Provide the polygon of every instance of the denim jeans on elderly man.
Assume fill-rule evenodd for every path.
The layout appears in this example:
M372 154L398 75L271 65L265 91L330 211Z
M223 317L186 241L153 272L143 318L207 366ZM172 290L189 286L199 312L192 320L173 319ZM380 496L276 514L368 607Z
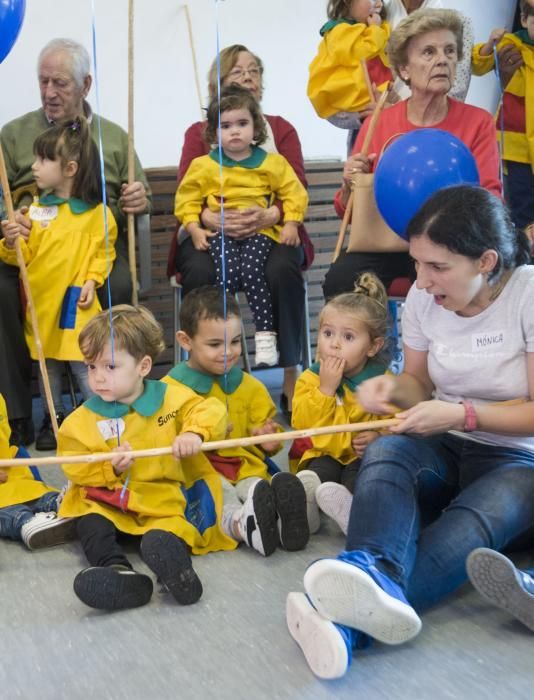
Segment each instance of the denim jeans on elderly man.
M402 435L382 437L368 446L356 481L345 550L364 550L376 555L378 568L403 587L410 604L419 610L429 607L456 589L467 579L465 561L468 554L478 546L501 550L534 526L534 452L482 444L449 433L429 438L420 438ZM422 527L425 518L430 524Z

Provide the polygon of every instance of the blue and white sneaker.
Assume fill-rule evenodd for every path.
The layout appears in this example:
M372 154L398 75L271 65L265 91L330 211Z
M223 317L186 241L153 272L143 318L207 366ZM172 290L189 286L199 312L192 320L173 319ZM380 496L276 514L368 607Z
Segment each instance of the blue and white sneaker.
M485 548L479 548L472 551L467 558L466 565L468 576L475 589L489 602L505 610L531 630L534 631L534 579L531 575L516 568L508 558L496 551Z
M338 624L359 630L385 644L401 644L415 637L420 631L422 624L416 612L409 604L399 586L375 567L375 557L363 551L343 552L335 559L322 559L311 564L304 576L304 586L312 604L322 616Z
M321 679L335 679L344 676L352 661L352 650L355 645L358 632L334 623L324 618L317 612L304 593L292 592L288 594L286 605L286 618L289 632L301 649L312 672Z

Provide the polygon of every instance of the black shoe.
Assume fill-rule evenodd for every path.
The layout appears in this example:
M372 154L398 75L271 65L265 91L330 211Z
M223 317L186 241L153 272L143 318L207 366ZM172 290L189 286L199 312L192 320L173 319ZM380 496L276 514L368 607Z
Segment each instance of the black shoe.
M277 523L279 532L280 546L287 551L297 551L305 548L310 536L307 514L306 493L303 485L296 475L286 472L279 472L272 477L271 488L273 492L278 519Z
M35 443L35 449L39 451L52 451L57 449L57 443L52 426L51 419L49 414L45 414L44 418ZM56 419L59 427L65 418L64 413L56 413Z
M153 590L152 580L149 576L137 572L123 565L112 565L100 567L90 567L83 570L75 577L73 586L75 594L84 603L90 607L102 610L118 610L139 607L149 603Z
M33 423L31 417L12 419L9 423L11 429L10 444L17 446L29 446L35 441L35 432Z
M282 393L280 397L280 406L281 412L283 416L289 425L291 425L292 416L292 412L289 408L289 402L288 398L286 394Z
M143 535L140 547L141 555L144 561L157 576L159 580L181 606L196 603L200 598L203 591L201 582L193 568L187 546L184 541L172 533L158 529L150 531Z

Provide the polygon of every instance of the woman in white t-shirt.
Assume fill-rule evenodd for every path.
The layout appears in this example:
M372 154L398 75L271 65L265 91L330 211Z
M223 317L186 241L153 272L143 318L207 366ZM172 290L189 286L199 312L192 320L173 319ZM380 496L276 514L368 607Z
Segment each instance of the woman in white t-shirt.
M345 549L334 559L318 560L307 569L303 582L308 597L293 593L288 598L288 626L315 672L322 677L342 676L351 660L351 649L370 637L389 644L399 644L417 635L422 624L417 612L431 606L466 582L466 557L477 547L503 548L534 527L534 266L529 266L530 246L522 231L515 230L501 201L482 187L461 186L444 189L432 196L408 225L410 252L416 263L417 279L407 297L402 319L406 366L401 376L383 375L361 383L357 397L369 412L386 414L398 411L399 424L391 428L392 435L380 437L367 448L356 480Z

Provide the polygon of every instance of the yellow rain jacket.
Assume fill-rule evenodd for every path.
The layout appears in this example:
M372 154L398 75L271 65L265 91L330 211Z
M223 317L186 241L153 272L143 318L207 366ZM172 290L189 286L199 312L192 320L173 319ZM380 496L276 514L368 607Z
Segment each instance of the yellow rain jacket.
M177 460L170 454L136 460L130 469L117 476L110 461L97 463L64 464L63 469L71 484L60 506L59 515L63 517L77 517L96 512L111 521L119 531L139 536L153 529L162 529L173 533L184 540L196 555L211 551L235 549L237 543L223 533L219 525L223 501L220 478L202 452L193 457ZM203 400L186 387L171 386L157 381L145 380L144 393L130 405L106 401L94 396L66 418L60 429L58 437L58 455L88 454L96 452L109 452L118 445L117 434L121 443L129 442L133 449L169 447L181 432L194 432L206 440L223 439L226 429L226 414L224 406L214 399Z
M58 360L82 361L83 357L78 346L79 332L101 309L96 293L91 308L83 310L77 306L81 288L86 281L94 279L97 287L101 286L108 275L103 205L91 207L79 199L62 200L52 195L46 195L29 208L32 227L28 241L21 240L21 246L28 273L28 277L38 321L38 326L45 357ZM110 269L115 259L115 244L117 229L111 210L107 209L109 240L108 252ZM24 323L25 335L32 359L38 359L29 312L27 308ZM7 248L3 239L0 243L0 259L11 265L17 265L16 250Z
M172 385L188 387L205 398L214 397L222 403L228 415L230 433L226 436L230 439L251 436L253 429L263 425L276 414L276 408L265 386L257 379L234 366L225 376L215 377L190 368L183 362L174 367L162 381ZM216 455L223 459L212 458L215 468L234 484L243 479L254 476L264 479L270 479L264 453L260 446L249 446L217 450Z
M335 396L327 396L319 390L319 363L314 363L311 368L302 373L297 381L292 406L292 426L298 430L333 425L338 425L386 419L392 416L376 415L366 412L358 402L355 393L358 385L365 380L385 373L385 366L377 361L370 360L362 371L353 378L343 378ZM351 444L352 437L357 433L338 433L316 436L310 439L313 446L304 452L299 463L299 468L305 468L305 462L313 458L328 455L345 465L355 460L356 456Z
M221 208L221 198L224 194L224 207L228 209L243 209L255 206L267 208L273 204L276 199L283 203L284 221L303 222L308 202L308 195L288 161L278 153L269 153L254 145L251 156L243 161L235 161L223 154L222 183L219 165L219 150L212 150L209 155L201 156L192 161L178 188L175 198L175 215L184 227L190 223L200 223L200 213L206 205L212 212L219 212ZM281 224L259 231L278 242Z
M370 80L381 91L385 90L388 82L393 79L385 51L386 44L391 33L389 24L385 21L379 26L344 19L328 21L320 30L323 39L319 45L317 55L310 64L307 94L318 115L323 118L327 118L341 111L358 112L375 98L370 95L361 62L366 62Z
M0 469L8 478L6 482L0 482L0 508L21 504L40 498L43 494L57 490L48 486L36 477L38 471L27 466ZM10 459L16 457L19 450L18 446L11 446L9 442L11 431L9 426L6 405L3 397L0 393L0 459Z

